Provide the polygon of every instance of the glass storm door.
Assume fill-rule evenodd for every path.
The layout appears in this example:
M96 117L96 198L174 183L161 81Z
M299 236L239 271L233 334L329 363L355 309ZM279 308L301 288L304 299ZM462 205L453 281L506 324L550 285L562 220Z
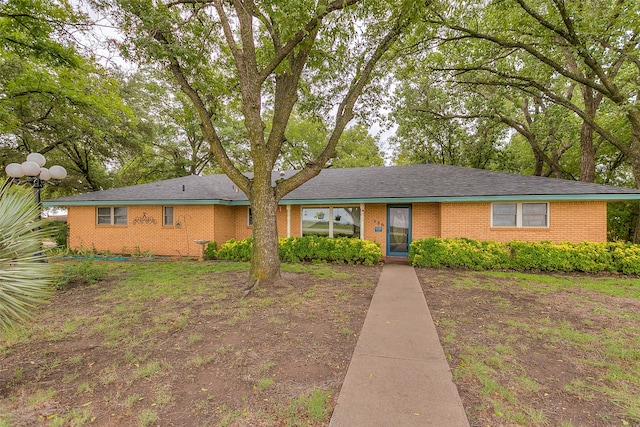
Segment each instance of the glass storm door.
M411 206L388 205L387 225L387 256L396 256L407 257L411 240Z

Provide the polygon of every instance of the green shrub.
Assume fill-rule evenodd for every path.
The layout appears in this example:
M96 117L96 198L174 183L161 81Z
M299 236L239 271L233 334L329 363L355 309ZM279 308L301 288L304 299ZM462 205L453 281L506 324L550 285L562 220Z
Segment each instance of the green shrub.
M613 272L618 271L612 261L612 255L609 249L608 243L590 243L584 242L575 244L570 251L570 258L573 264L572 267L574 271L579 271L591 273L606 271Z
M208 243L208 244L204 251L204 259L209 260L213 260L217 258L217 250L218 252L217 243L215 241Z
M640 274L640 246L620 243L564 243L511 241L507 243L487 242L480 242L470 239L446 239L431 238L412 241L408 258L415 267L448 267L480 270L491 269L510 269L520 271L532 270L554 272L568 272L575 271L593 273L605 271L629 274Z
M252 247L252 238L247 238L239 241L231 239L224 243L217 252L217 257L222 260L241 261L249 261L251 257Z
M626 274L635 274L640 275L640 245L635 245L627 243L610 243L608 244L612 259L612 264L615 268L615 270Z
M41 228L44 224L43 220L33 221L39 212L40 207L36 204L31 191L8 181L0 185L0 330L7 330L18 326L31 316L34 305L45 300L49 296L52 282L51 265L46 262L46 258L42 248L42 241L48 238L46 231Z
M66 223L59 221L47 220L42 227L50 237L56 244L58 248L65 248L67 245L68 230L68 226Z
M604 271L616 271L607 243L564 243L554 244L550 242L527 242L513 241L506 244L511 250L511 268L517 270L561 271L565 272L576 271L593 273Z
M280 259L285 262L316 261L322 261L347 264L357 264L372 265L381 261L382 257L382 253L379 245L373 242L364 240L343 237L335 238L316 236L297 237L283 238L279 239Z
M350 238L332 238L316 236L279 238L279 256L282 261L294 263L304 261L372 265L381 261L382 253L379 244L369 241ZM239 241L232 239L222 245L217 254L219 259L239 261L249 261L251 256L252 238Z
M509 249L496 242L483 242L471 239L446 239L430 238L428 239L414 240L411 245L408 257L411 263L416 266L464 268L476 270L495 269L501 269L509 267Z
M62 266L61 270L57 276L56 279L55 285L58 290L62 290L70 286L86 284L91 285L96 283L103 279L107 274L108 270L106 265L95 262L91 259L79 262L73 261L60 263Z

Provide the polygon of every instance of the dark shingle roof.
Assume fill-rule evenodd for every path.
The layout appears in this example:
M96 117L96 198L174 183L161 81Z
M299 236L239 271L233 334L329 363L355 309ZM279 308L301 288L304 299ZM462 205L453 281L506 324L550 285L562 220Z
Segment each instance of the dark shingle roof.
M607 200L640 199L640 190L548 178L509 174L469 168L431 164L343 169L325 169L317 176L283 198L284 203L333 201L346 200L353 202L370 200L411 202L411 200L434 201L494 200L529 197L537 199ZM44 202L47 206L119 202L149 203L153 202L194 203L217 203L246 204L247 198L225 175L190 176L151 183L60 198ZM286 171L284 178L292 175L296 171ZM274 180L282 177L278 173L274 173Z

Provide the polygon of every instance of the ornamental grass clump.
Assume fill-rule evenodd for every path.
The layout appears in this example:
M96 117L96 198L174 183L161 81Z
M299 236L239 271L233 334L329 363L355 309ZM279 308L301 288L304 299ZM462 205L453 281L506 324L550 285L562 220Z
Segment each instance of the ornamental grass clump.
M48 233L42 228L44 221L35 219L39 214L39 207L34 200L33 193L27 189L7 183L0 190L0 328L5 329L12 328L29 317L30 311L36 303L43 302L50 293L53 276L51 265L46 262L46 257L42 249L42 241L49 238Z

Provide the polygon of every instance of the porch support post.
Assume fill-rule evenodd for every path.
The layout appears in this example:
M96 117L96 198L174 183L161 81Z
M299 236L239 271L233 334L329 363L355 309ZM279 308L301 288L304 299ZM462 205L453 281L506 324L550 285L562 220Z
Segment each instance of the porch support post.
M287 238L291 237L291 205L286 205L287 217Z
M333 212L333 208L331 205L329 208L329 237L333 238L334 237L333 230L333 218L334 220Z
M364 218L365 214L365 204L361 202L360 207L360 239L364 241L365 231L365 226L364 228L365 220Z

